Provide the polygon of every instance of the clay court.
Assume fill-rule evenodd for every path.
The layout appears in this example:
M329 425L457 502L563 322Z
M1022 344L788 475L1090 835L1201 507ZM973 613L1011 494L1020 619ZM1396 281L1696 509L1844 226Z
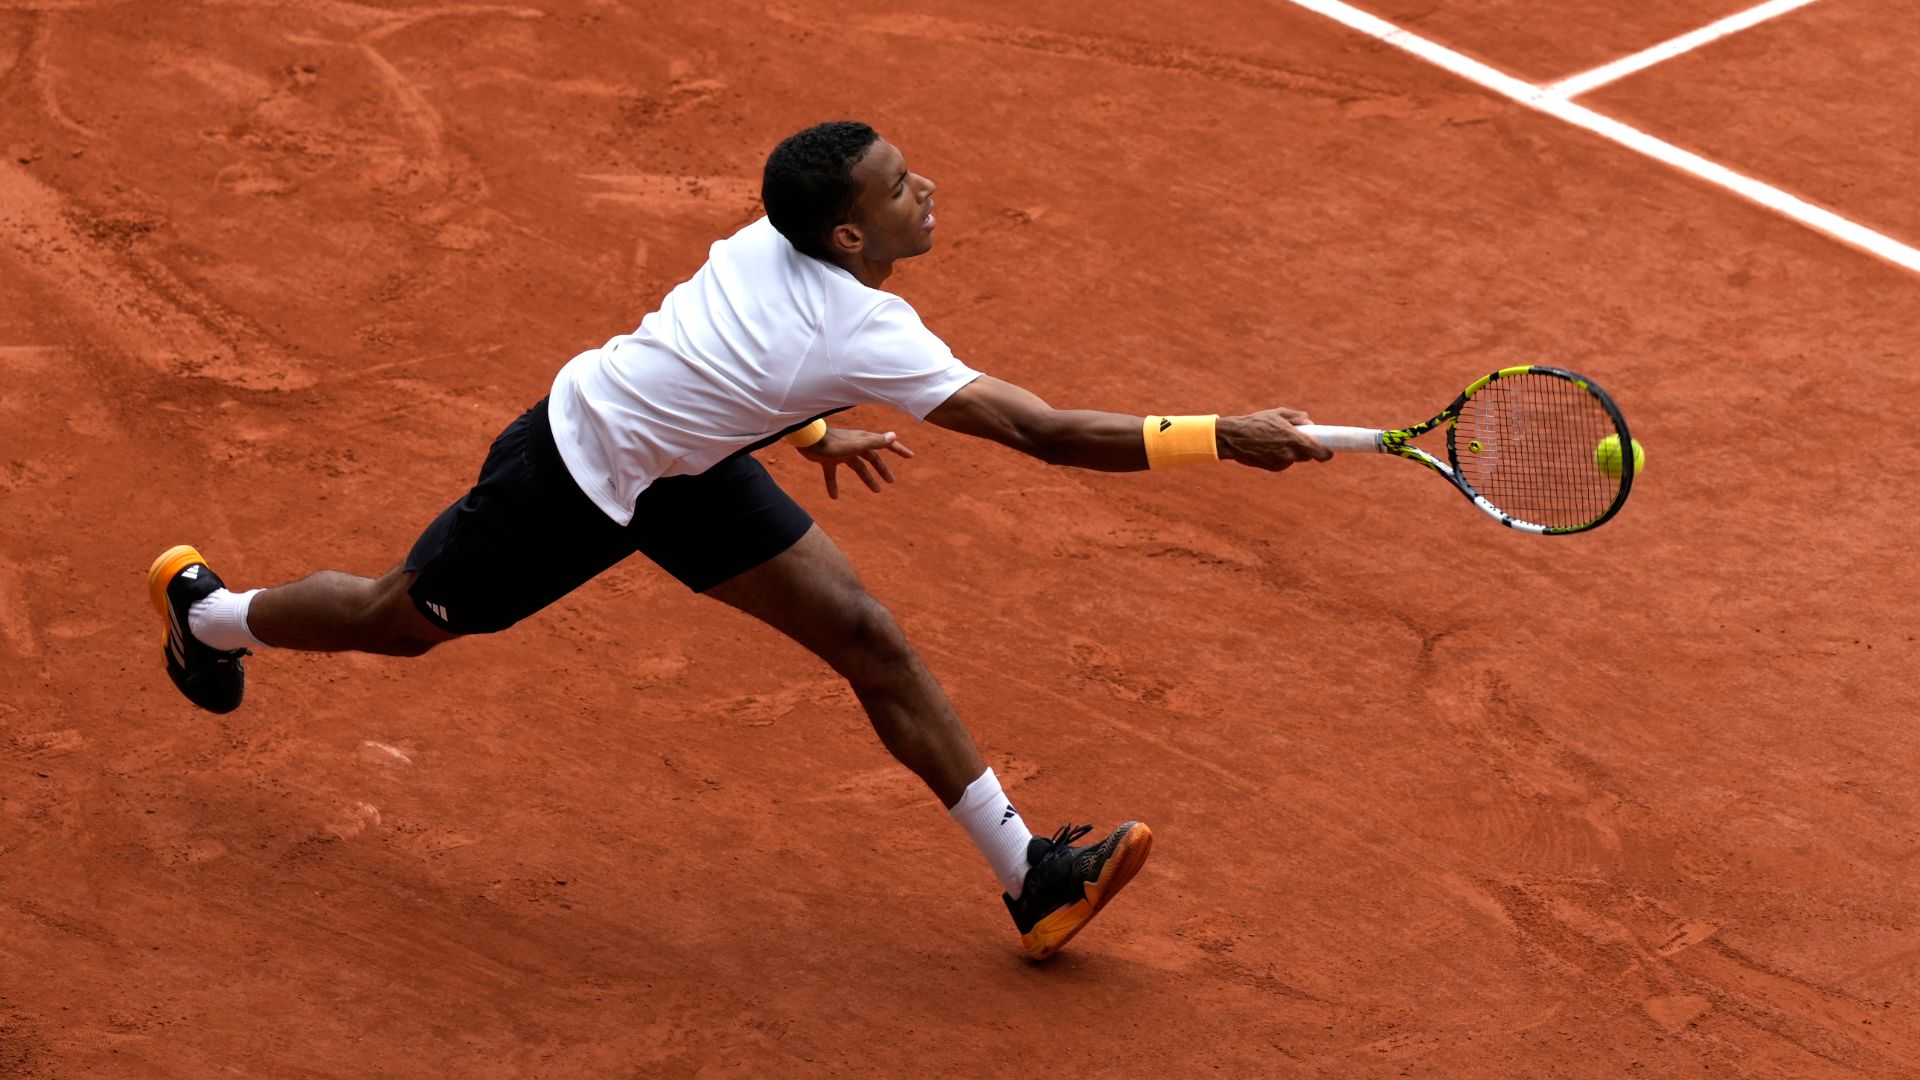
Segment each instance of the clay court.
M1905 431L1917 417L1920 275L1289 0L1070 5L715 1L694 5L8 0L0 8L0 1077L23 1078L1077 1077L1920 1077L1920 709ZM331 567L377 575L472 478L489 441L575 353L632 328L717 240L756 217L760 163L785 133L845 115L869 121L940 185L940 245L889 281L966 362L1070 406L1142 413L1308 407L1319 422L1384 426L1421 421L1480 373L1531 361L1581 370L1613 392L1650 456L1621 515L1589 535L1539 538L1501 529L1424 471L1392 460L1118 476L1063 470L873 409L847 422L900 434L918 454L887 493L824 498L817 469L782 447L761 458L845 548L943 681L1030 824L1151 822L1155 855L1124 895L1053 962L1025 962L989 872L922 785L884 753L845 685L795 645L635 559L506 635L457 643L416 661L271 652L252 659L246 707L222 718L192 709L167 681L143 572L163 547L192 542L239 588ZM1909 246L1920 242L1920 2L1817 0L1580 94L1577 103ZM1541 87L1750 9L1752 0L1359 1L1394 26Z

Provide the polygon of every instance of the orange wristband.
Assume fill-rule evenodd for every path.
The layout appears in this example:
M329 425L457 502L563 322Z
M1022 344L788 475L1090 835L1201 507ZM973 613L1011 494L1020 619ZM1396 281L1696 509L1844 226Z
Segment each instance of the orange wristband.
M796 447L802 448L814 445L822 440L826 435L828 427L824 419L816 419L809 425L784 436L784 441Z
M1184 465L1218 461L1216 423L1218 418L1217 414L1200 416L1146 416L1143 423L1143 436L1150 469L1158 470Z

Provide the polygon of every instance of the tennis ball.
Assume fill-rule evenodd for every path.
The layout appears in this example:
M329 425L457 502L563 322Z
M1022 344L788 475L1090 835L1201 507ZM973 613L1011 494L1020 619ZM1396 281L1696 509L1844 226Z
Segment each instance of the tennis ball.
M1599 442L1594 452L1594 460L1597 468L1606 476L1618 479L1621 474L1623 462L1618 435L1610 434ZM1644 469L1645 457L1644 447L1635 438L1632 442L1634 469L1636 475Z

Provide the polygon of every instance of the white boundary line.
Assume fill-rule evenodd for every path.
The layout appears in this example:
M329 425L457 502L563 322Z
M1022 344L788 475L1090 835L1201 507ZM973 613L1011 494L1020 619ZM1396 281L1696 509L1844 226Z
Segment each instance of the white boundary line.
M1920 250L1747 176L1570 101L1547 88L1528 83L1338 0L1281 0L1322 15L1418 57L1528 107L1594 133L1662 163L1711 183L1847 244L1913 272L1920 273Z
M1769 0L1756 6L1650 48L1583 73L1560 80L1546 88L1558 97L1571 98L1726 36L1752 27L1777 16L1810 4L1815 0Z

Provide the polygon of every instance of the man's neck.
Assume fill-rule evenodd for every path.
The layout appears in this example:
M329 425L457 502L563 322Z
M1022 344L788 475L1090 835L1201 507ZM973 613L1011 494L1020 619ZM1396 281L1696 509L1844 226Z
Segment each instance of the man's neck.
M835 260L835 264L846 270L864 285L877 289L890 277L893 270L893 260L882 262L873 262L856 255L842 260Z

